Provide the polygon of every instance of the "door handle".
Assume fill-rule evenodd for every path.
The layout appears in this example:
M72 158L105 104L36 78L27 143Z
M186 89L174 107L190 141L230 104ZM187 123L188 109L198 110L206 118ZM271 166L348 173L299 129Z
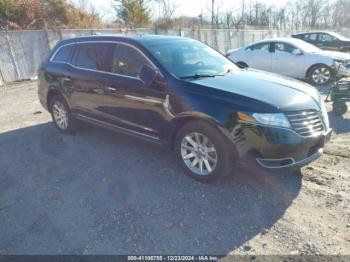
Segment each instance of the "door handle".
M111 92L115 92L118 90L116 88L108 86L107 88L106 86L107 91Z

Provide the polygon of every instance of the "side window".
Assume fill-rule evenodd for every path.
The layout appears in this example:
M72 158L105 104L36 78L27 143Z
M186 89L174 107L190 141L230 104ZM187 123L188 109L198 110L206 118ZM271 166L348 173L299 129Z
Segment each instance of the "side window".
M309 40L314 41L318 40L317 39L317 34L315 33L309 35Z
M296 48L294 46L284 43L275 43L275 52L277 53L281 52L286 53L290 53L291 55Z
M109 57L113 50L113 44L107 43L83 43L79 44L79 48L75 58L74 65L81 68L90 69L109 72L110 70L110 66Z
M322 42L334 42L336 39L332 36L328 34L320 34L319 36L319 40Z
M134 77L138 77L140 73L141 69L143 65L150 65L150 64L144 56L137 50L129 46L121 44L117 44L115 50L112 63L112 73Z
M259 43L261 44L256 44L252 46L248 47L248 50L253 51L262 51L269 52L269 51L270 44L268 43Z
M70 57L72 53L72 51L75 45L71 44L71 45L64 46L60 48L53 58L52 61L58 62L62 62L69 63L70 61Z

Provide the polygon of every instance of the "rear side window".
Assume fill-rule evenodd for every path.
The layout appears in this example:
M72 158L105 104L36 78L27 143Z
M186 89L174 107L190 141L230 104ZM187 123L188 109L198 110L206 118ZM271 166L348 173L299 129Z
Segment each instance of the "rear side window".
M258 44L253 45L249 47L248 46L248 50L255 51L263 51L268 52L269 50L270 44L268 43L260 43Z
M113 44L109 43L82 43L84 44L79 44L79 48L74 60L74 65L81 68L110 72L110 61L109 57L110 57L113 51Z
M52 61L57 62L62 62L69 63L73 48L74 48L74 45L69 45L61 47L58 51L54 56L52 60Z
M116 46L112 64L112 71L110 72L122 75L134 77L138 77L140 73L141 69L143 65L147 65L151 66L150 64L144 56L137 50L129 46L121 44L116 45Z

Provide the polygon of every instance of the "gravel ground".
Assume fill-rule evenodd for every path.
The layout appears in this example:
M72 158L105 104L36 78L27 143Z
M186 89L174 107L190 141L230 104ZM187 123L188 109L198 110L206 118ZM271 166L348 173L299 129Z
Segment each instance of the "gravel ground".
M90 126L73 136L63 136L55 129L47 112L43 110L37 99L35 82L26 82L0 89L0 254L225 254L350 254L350 111L343 117L336 117L330 113L331 125L336 131L322 158L296 173L276 175L250 171L242 167L236 167L229 178L216 184L205 185L188 178L176 164L171 153L147 143Z

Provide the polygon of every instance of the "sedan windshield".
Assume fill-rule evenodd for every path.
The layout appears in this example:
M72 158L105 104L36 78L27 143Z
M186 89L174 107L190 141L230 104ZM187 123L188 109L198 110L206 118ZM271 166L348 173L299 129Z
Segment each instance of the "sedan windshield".
M350 39L343 36L337 33L333 32L329 33L329 34L342 41L350 41Z
M182 79L193 79L205 77L212 77L221 76L228 72L239 69L235 64L213 49L202 43L194 40L180 40L158 44L152 44L147 46L148 49L166 69L176 76Z
M303 41L298 41L297 46L299 48L304 51L308 53L316 53L321 52L323 51L319 48L313 45Z

